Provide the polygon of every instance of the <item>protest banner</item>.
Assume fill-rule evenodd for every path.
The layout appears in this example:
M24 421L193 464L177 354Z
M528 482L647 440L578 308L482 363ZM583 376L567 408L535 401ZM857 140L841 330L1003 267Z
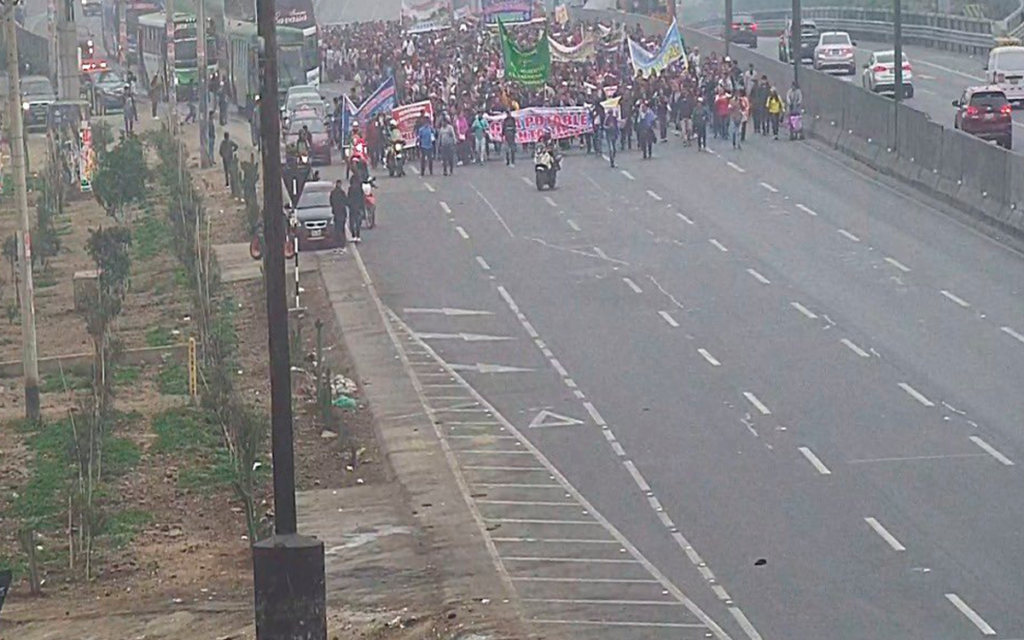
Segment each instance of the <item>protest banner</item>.
M413 34L451 28L453 13L451 0L402 0L401 11L401 17L407 33Z
M529 0L481 0L481 12L484 17L485 23L490 24L507 23L505 24L528 22L533 20L533 3Z
M590 61L596 57L596 46L594 41L589 35L584 34L582 42L574 46L568 46L562 45L551 37L549 42L551 53L551 58L552 62L565 63L576 63Z
M399 131L401 132L406 147L411 147L416 146L416 132L414 128L416 122L420 116L425 114L431 122L434 118L433 106L431 100L424 100L424 101L396 107L392 110L392 118L397 122Z
M507 30L504 23L499 23L500 38L503 52L504 68L504 79L519 82L526 86L534 86L544 84L550 76L551 59L550 44L546 28L533 47L525 49L519 47Z
M682 60L685 67L686 63L685 48L676 21L673 21L667 32L657 52L653 54L649 52L641 45L629 37L628 42L631 62L635 73L647 78L662 71L677 60Z
M516 143L521 144L537 142L545 130L550 131L553 139L557 140L581 135L593 132L593 123L588 106L572 106L570 107L531 107L511 112L517 121L517 130ZM495 141L503 141L502 126L505 115L485 115L488 137Z
M395 81L394 77L389 77L355 111L353 115L354 121L365 127L377 114L389 112L395 106L397 101Z

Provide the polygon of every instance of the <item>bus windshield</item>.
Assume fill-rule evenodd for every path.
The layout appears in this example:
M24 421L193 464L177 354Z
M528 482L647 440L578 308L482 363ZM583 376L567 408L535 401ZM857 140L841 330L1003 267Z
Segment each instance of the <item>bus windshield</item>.
M294 86L306 84L306 70L303 58L303 51L301 46L294 46L280 47L278 53L278 82L279 88L284 89Z

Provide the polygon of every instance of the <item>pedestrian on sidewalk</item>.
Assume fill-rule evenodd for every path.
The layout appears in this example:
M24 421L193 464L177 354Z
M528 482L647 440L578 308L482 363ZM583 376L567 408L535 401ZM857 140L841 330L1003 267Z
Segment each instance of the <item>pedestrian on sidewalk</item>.
M219 102L218 100L219 108L220 124L222 127L227 125L229 104L226 86L222 86L219 93Z
M212 109L207 120L207 157L212 163L214 156L214 151L216 139L216 126L215 113Z
M163 85L161 77L159 74L155 74L150 84L149 91L149 98L151 105L151 115L153 119L158 119L158 107L163 98Z
M692 115L692 119L694 131L697 141L697 145L698 151L703 151L706 149L707 137L707 126L710 114L702 96L698 99Z
M220 146L219 153L223 166L225 178L225 186L230 188L231 184L230 179L231 169L235 161L235 156L238 146L235 142L230 139L229 133L225 130L223 139Z
M611 169L615 167L615 162L620 132L620 128L618 119L614 111L608 111L605 117L604 124L604 134L607 140L608 154Z
M774 139L778 141L778 136L781 117L784 107L782 99L779 95L776 87L771 87L769 95L766 104L767 111L771 124L771 129Z
M443 175L448 176L454 174L457 139L455 130L450 120L446 118L443 123L438 133L438 140L441 154Z
M134 124L136 122L135 103L129 89L126 86L123 96L123 107L124 129L126 134L129 135L133 134Z
M361 227L363 218L365 214L365 195L363 192L363 182L360 176L361 171L355 171L350 178L350 183L348 191L348 198L349 228L353 243L357 244L361 242Z
M344 186L343 181L339 179L335 181L335 185L330 194L330 204L334 221L334 232L338 237L340 241L340 248L343 252L346 247L346 224L348 204L348 198Z
M417 131L418 146L420 153L420 175L425 177L429 166L429 174L433 176L434 145L436 133L431 122L427 118Z

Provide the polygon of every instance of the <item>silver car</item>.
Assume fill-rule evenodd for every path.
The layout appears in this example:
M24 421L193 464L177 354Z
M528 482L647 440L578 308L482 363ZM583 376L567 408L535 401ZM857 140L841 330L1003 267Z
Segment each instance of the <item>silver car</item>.
M882 94L895 94L895 54L893 50L874 52L864 68L862 75L862 85L866 90ZM902 54L902 80L904 98L913 98L914 92L912 68L907 56Z
M818 43L814 50L813 65L815 70L841 70L852 76L856 73L856 63L854 51L855 44L851 39L848 33L833 31L820 34Z

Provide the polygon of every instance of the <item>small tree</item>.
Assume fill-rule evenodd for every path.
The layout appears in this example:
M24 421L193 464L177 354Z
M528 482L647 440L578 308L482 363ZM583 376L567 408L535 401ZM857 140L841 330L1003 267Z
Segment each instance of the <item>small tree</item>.
M32 238L32 253L33 267L37 263L45 269L50 258L54 257L59 253L61 246L61 240L54 223L57 212L54 199L44 196L37 201L36 212L36 227L33 231Z
M126 207L139 204L146 199L149 172L145 160L142 142L137 137L126 137L108 152L101 155L98 168L92 179L92 189L98 201L106 210L108 214L118 220L122 220Z

